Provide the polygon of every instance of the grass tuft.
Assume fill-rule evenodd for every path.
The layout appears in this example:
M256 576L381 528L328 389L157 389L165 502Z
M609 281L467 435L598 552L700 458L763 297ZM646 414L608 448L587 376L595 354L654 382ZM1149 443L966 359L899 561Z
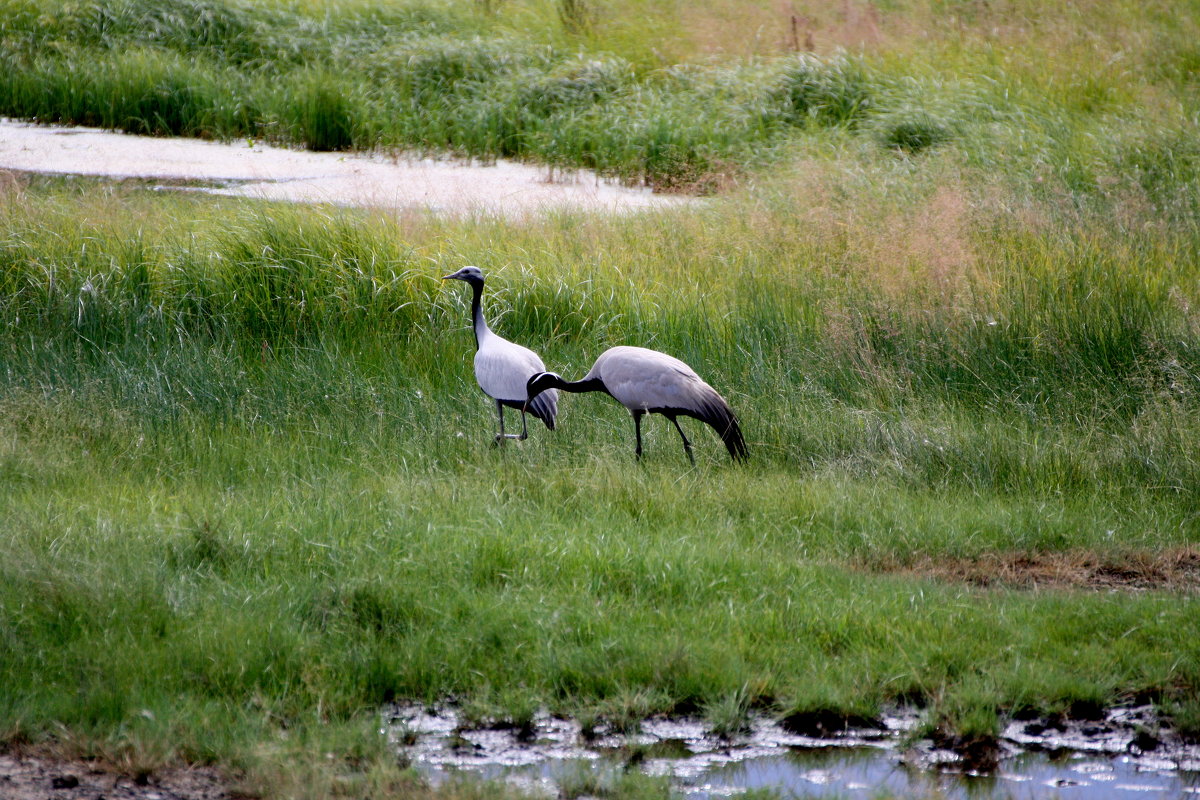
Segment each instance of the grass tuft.
M883 146L912 154L917 153L946 142L953 138L950 129L944 124L925 114L916 114L897 119L890 119L880 132L879 139Z
M823 62L808 56L799 56L792 63L784 65L779 80L779 87L784 103L784 118L793 124L852 125L861 119L871 108L873 91L865 68L860 62L846 58L838 58Z
M289 104L295 116L294 124L298 129L297 138L311 151L332 151L349 149L355 144L356 114L352 85L328 73L315 71L302 78L296 90L298 97L296 101Z

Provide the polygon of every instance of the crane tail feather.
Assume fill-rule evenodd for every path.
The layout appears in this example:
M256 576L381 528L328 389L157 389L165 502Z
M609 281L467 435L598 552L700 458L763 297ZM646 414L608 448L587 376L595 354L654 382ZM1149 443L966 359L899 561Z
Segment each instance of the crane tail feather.
M736 416L725 400L714 391L711 397L705 398L697 409L689 414L712 427L721 438L733 460L738 461L747 459L747 446Z
M733 460L740 461L747 459L747 447L736 417L730 412L728 422L723 431L717 429Z
M527 412L539 419L551 430L555 430L555 421L557 414L557 402L558 394L557 390L550 389L541 393L528 403Z

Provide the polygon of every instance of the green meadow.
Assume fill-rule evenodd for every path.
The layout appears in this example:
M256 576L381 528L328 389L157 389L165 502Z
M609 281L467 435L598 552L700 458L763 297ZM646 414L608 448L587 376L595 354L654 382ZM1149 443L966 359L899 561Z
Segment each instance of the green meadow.
M152 191L140 182L0 174L0 712L0 742L143 773L180 763L217 765L240 791L263 798L493 796L499 787L428 786L400 765L378 729L387 702L453 700L480 724L519 724L540 709L629 728L650 714L697 714L727 732L749 713L870 717L895 704L922 708L926 734L962 745L993 740L1012 715L1087 715L1122 702L1150 702L1186 736L1200 736L1200 13L1197 3L874 2L794 5L618 0L48 2L0 0L0 115L157 134L260 139L312 149L411 149L575 167L703 200L668 211L622 215L557 214L519 221L293 206ZM438 278L469 263L486 271L485 311L494 330L539 352L550 368L574 379L609 345L647 345L686 360L739 414L751 458L734 465L713 431L683 419L698 456L693 469L665 418L644 421L646 457L635 462L630 414L603 395L564 395L556 432L531 419L530 439L494 448L495 409L474 382L467 290ZM631 779L604 791L617 797L668 796L663 783Z

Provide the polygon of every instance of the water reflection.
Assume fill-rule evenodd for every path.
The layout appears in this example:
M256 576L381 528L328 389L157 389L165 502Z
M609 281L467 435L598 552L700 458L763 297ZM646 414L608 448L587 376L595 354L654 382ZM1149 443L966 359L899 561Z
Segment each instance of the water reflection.
M392 709L388 726L399 749L434 779L464 770L487 778L507 779L554 793L555 785L578 778L582 770L608 775L631 769L670 778L680 793L691 800L731 797L751 789L775 791L782 797L876 798L882 795L957 798L972 800L1163 798L1200 800L1200 746L1165 741L1147 754L1122 739L1123 731L1145 723L1145 717L1128 720L1128 710L1116 710L1090 739L1060 728L1035 737L1027 724L1010 727L1004 738L1005 754L994 774L972 774L953 769L954 756L924 743L903 748L901 736L918 722L915 714L901 713L885 718L886 730L852 730L832 738L815 738L792 734L767 717L754 721L750 734L734 742L710 735L699 720L654 718L643 722L640 732L632 735L601 731L598 736L584 739L576 722L543 715L534 719L531 730L463 729L453 709L410 706Z
M884 795L958 798L982 800L1085 797L1089 800L1116 798L1200 798L1200 773L1139 768L1130 757L1112 757L1078 754L1056 759L1044 753L1024 753L1004 761L994 775L974 775L934 770L911 764L892 752L865 748L818 750L794 750L786 755L752 759L712 770L700 784L680 787L693 800L728 796L731 790L760 788L780 790L784 796L870 798Z

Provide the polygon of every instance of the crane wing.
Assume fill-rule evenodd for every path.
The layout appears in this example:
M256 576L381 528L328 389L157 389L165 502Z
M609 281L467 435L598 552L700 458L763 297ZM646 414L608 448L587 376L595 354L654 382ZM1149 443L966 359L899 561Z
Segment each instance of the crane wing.
M629 409L646 411L659 409L692 410L699 409L713 391L686 363L657 351L637 347L621 346L608 349L597 361L588 377L599 377L611 395Z

